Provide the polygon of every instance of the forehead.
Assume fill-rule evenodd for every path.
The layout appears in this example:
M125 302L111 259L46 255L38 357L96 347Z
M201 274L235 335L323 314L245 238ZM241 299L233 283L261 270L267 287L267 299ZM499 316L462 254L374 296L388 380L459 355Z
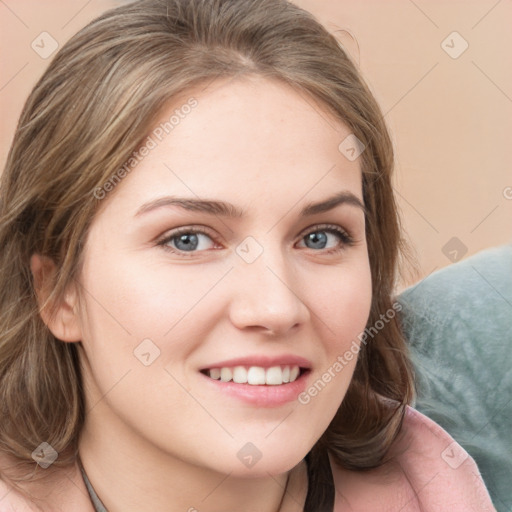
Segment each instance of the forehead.
M136 165L117 187L113 202L138 203L156 198L166 193L194 197L222 197L245 208L249 205L268 204L291 205L318 199L342 190L349 190L362 200L360 159L350 161L339 149L340 144L351 132L347 126L332 115L319 102L283 83L251 75L242 79L226 79L192 89L176 98L160 112L148 137L138 152Z

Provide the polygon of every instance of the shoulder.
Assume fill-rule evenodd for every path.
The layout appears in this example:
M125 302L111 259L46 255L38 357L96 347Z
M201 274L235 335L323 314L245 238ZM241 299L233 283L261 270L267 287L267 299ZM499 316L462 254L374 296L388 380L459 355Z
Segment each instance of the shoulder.
M1 470L9 465L5 454L0 453L0 512L94 512L78 466L76 465L66 469L58 469L39 481L26 481L19 485L19 489L3 475Z
M333 464L333 475L337 492L335 512L341 512L355 510L363 512L380 512L398 510L432 512L436 511L465 512L491 512L495 510L474 461L454 439L437 424L416 410L408 407L400 434L392 446L389 461L378 468L368 471L350 471Z
M11 486L7 484L4 480L0 479L0 512L32 512L41 510L29 502L26 498L21 495Z
M0 512L27 512L38 511L40 510L23 495L5 476L5 472L16 465L16 460L5 452L0 451Z

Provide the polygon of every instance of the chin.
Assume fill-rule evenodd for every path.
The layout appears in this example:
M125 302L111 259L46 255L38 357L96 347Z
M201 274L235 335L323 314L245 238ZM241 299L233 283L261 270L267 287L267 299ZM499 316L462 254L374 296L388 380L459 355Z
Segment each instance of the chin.
M269 457L265 461L263 457L251 467L245 467L241 464L237 464L229 469L230 477L245 479L269 478L269 475L276 476L284 474L290 471L295 467L303 460L304 456L295 454L288 456L281 454Z
M223 457L225 461L221 471L225 473L230 473L232 477L245 478L266 478L270 475L279 475L289 472L302 461L314 444L311 440L305 437L297 438L280 436L273 434L275 438L270 441L270 439L252 442L241 442L237 440L235 450L229 449L225 452L234 454L235 460L231 457L227 458ZM219 457L218 461L223 460Z

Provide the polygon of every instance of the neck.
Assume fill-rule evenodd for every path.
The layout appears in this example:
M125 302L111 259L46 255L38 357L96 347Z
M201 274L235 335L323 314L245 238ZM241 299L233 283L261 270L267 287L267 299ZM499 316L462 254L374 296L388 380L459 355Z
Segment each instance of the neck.
M109 512L124 512L132 510L140 512L185 512L233 512L243 510L247 512L302 512L307 488L306 464L302 462L291 471L284 474L251 478L223 474L208 468L194 465L165 453L132 431L100 402L88 414L80 439L79 450L81 461L92 487Z

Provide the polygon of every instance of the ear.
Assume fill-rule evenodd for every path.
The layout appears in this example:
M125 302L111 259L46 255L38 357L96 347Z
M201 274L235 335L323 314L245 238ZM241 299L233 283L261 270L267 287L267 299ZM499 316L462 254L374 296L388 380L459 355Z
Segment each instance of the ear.
M50 294L53 280L56 270L55 263L50 258L36 254L32 254L30 261L30 266L33 277L35 289L40 310L40 315L44 322L56 338L62 341L69 342L76 342L81 341L82 337L79 320L77 315L78 297L76 287L74 284L67 290L63 299L57 304L46 304ZM51 312L52 306L56 307L52 316Z

